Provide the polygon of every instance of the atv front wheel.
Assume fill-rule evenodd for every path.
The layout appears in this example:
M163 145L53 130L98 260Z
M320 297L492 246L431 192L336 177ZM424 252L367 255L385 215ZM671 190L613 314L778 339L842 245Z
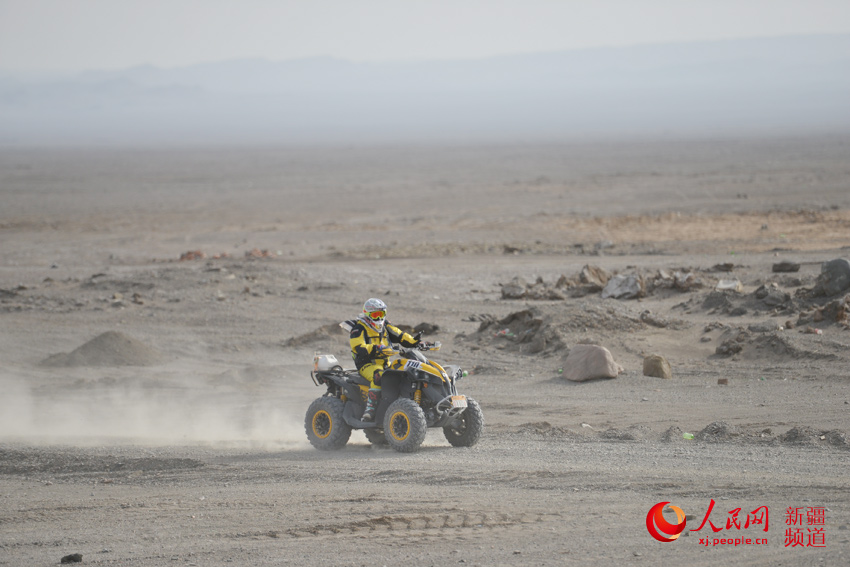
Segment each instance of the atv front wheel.
M479 404L471 398L467 398L467 408L451 424L444 427L443 430L446 438L450 444L456 447L472 447L477 443L483 430L484 424L484 416Z
M305 429L310 443L319 450L337 450L345 446L350 437L352 429L345 421L343 416L344 410L344 402L337 398L325 396L313 401L308 409L305 419Z
M384 418L384 429L386 441L397 451L408 453L417 451L425 439L427 428L427 423L421 407L412 400L405 398L399 398L390 404Z

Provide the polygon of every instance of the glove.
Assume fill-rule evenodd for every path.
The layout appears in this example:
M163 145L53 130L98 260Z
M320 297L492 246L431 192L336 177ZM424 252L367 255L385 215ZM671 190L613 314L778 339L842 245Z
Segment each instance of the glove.
M384 358L388 358L396 353L391 347L387 346L380 346L375 349L375 353L376 357Z
M422 332L420 331L413 335L414 343L414 347L415 347L419 346L422 342L421 340Z

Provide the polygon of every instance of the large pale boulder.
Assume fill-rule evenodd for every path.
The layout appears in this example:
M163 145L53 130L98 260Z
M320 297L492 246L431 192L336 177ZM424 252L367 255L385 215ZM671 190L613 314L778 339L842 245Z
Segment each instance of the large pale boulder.
M624 369L615 362L609 350L604 347L596 345L576 345L571 350L564 363L564 378L572 381L579 382L601 378L616 378Z

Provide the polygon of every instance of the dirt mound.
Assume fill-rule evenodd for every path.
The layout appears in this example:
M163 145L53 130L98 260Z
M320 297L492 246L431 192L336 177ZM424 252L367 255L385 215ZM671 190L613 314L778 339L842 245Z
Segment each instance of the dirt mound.
M726 327L724 332L719 339L719 344L715 351L717 356L722 356L726 357L739 354L745 359L754 360L765 358L772 360L796 360L800 359L815 360L835 360L844 348L841 344L827 341L807 339L805 335L776 329L771 331L752 325L747 329L740 327ZM758 328L761 332L753 332L753 328Z
M61 353L53 355L41 362L42 366L55 367L104 366L149 366L159 364L165 361L166 357L155 349L139 341L120 332L108 331L96 337L70 353Z
M815 324L821 326L836 324L846 329L850 329L850 294L842 298L831 301L823 305L809 305L801 312L795 325L800 326L811 324Z
M584 436L568 428L559 426L554 426L545 420L541 422L533 422L520 425L517 429L522 433L536 435L546 438L557 439L582 439Z
M605 431L600 434L601 438L606 440L623 441L644 441L649 440L655 437L655 433L649 428L643 425L633 425L625 429L620 429L612 428Z
M684 431L677 426L670 426L665 432L662 436L661 441L668 443L675 442L683 440Z
M810 427L803 426L801 427L795 427L783 434L779 436L779 440L783 443L792 444L809 445L813 445L818 443L821 433Z
M545 316L535 309L529 309L515 312L500 320L495 320L491 318L484 318L476 332L468 338L480 343L490 343L497 342L500 348L506 348L528 354L550 353L556 351L562 351L566 346L560 334L552 324L550 316Z
M716 443L729 441L741 435L740 431L736 428L722 421L717 421L710 424L694 436L697 440L705 442Z
M759 354L767 356L774 360L781 358L818 360L833 360L838 358L837 354L807 348L799 337L780 332L768 335L764 335L753 340L747 354L752 358L757 358ZM817 345L821 347L825 345Z
M807 426L794 427L778 437L779 441L786 444L797 445L820 445L825 443L837 447L847 447L847 441L845 433L839 430L819 431Z
M314 343L333 344L336 346L347 346L347 342L342 339L346 339L346 332L340 327L338 323L332 323L320 327L312 331L302 335L288 339L284 344L288 347L301 347L316 344Z

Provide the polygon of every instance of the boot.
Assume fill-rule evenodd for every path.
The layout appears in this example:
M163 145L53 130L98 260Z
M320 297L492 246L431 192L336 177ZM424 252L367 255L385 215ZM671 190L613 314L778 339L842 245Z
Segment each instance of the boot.
M366 408L361 418L361 421L366 422L375 422L375 412L381 396L381 389L369 389L367 399Z

